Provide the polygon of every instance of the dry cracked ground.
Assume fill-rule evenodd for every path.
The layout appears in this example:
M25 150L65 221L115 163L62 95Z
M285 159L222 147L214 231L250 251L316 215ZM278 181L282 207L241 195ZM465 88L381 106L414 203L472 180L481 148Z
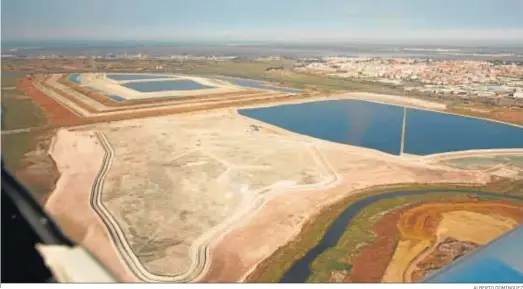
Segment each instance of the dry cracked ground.
M191 264L191 247L214 228L243 207L252 205L253 199L272 188L282 188L321 183L333 178L310 147L305 143L290 140L277 134L268 133L261 127L234 120L232 116L225 114L216 114L202 118L165 118L138 120L98 127L97 130L105 134L114 150L114 160L105 180L102 195L102 202L114 217L122 230L133 252L147 271L156 275L176 275L189 271Z

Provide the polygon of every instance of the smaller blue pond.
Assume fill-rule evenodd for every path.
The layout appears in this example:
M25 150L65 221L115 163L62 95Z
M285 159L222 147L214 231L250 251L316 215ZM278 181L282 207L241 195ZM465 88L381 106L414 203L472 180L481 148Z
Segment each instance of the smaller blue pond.
M87 85L86 87L89 89L107 97L113 100L118 102L122 102L126 101L126 99L117 95L109 95L104 92L103 91L91 86Z
M68 80L69 81L76 84L80 85L81 84L79 79L80 75L78 73L74 73L69 75Z
M171 75L164 75L160 74L156 75L138 74L106 74L107 78L118 81L136 80L151 79L156 79L174 77Z
M124 98L117 95L107 95L107 97L111 98L113 100L119 102L123 102L128 100Z
M302 90L298 89L279 87L268 86L263 83L264 82L254 80L242 79L237 78L219 77L219 79L222 79L232 83L239 86L247 87L257 89L262 89L269 90L278 91L296 94L302 93Z
M523 148L523 129L518 127L505 124L473 118L415 109L407 109L407 121L405 139L405 152L417 155L425 155L444 152L479 149Z
M122 84L122 86L141 92L155 92L159 91L182 90L196 90L214 88L211 86L206 86L192 80L182 79L184 80L164 81L137 82Z

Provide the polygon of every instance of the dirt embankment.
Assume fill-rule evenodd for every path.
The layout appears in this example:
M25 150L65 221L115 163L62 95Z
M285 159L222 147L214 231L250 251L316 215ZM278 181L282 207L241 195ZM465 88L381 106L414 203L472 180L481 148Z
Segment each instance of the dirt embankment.
M67 125L79 123L78 122L80 118L38 89L33 85L33 78L28 76L23 78L18 82L18 86L21 90L25 92L41 107L44 112L48 121L52 125Z
M484 118L496 120L515 124L519 125L523 125L523 108L507 107L498 107L480 108L468 107L464 107L452 107L447 109L446 111L453 113L466 115Z
M217 93L194 96L182 96L172 97L152 98L134 99L131 101L125 101L119 102L97 92L84 87L82 87L68 81L64 75L57 81L60 83L79 93L80 93L110 108L112 108L111 111L118 111L145 105L163 104L167 105L172 104L182 103L186 101L191 101L195 100L204 101L210 98L220 98L227 99L239 96L244 96L255 95L261 93L266 93L266 91L258 90L246 90L226 92Z

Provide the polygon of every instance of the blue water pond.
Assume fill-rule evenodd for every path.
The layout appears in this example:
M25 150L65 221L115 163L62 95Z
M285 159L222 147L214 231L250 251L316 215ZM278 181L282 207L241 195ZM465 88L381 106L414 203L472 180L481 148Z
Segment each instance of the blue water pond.
M159 74L155 75L141 74L106 74L107 78L118 81L138 80L151 79L158 79L163 78L174 77L171 75L165 75Z
M240 114L298 133L330 141L370 148L397 155L400 153L402 128L404 111L403 107L375 103L357 100L331 100L325 101L240 110ZM405 133L404 153L422 155L454 151L478 149L523 148L523 128L496 122L429 111L414 109L407 109Z
M204 85L195 81L186 79L180 79L182 80L164 81L157 81L139 82L135 82L122 84L122 86L141 92L154 92L159 91L182 90L196 90L214 88L211 86Z

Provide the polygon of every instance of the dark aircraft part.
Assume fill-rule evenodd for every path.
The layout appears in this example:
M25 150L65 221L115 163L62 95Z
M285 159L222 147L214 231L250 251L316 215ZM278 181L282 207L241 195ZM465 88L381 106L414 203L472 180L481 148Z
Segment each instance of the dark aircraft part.
M48 244L72 246L72 242L66 237L63 234L49 217L45 213L40 206L32 197L26 189L9 173L5 170L2 161L2 185L1 208L2 212L1 245L1 282L22 282L26 283L33 282L53 282L53 277L51 273L44 263L42 258L36 249L34 244Z

